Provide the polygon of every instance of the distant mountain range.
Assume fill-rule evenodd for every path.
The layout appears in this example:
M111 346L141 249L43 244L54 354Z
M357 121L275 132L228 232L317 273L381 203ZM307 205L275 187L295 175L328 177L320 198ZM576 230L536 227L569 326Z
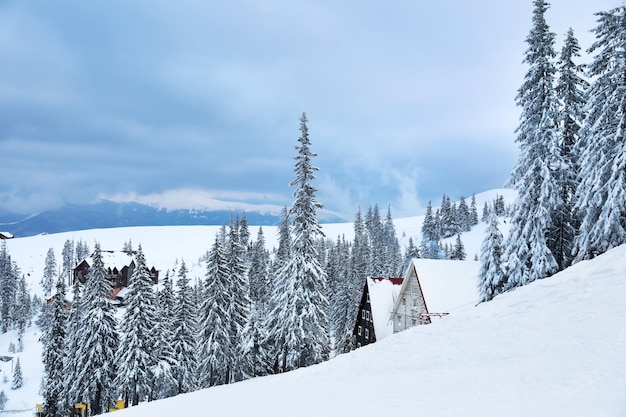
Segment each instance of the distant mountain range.
M153 206L130 202L119 203L105 200L96 203L80 205L67 205L61 208L27 216L9 213L5 214L0 213L0 231L10 232L16 237L32 236L44 233L58 233L77 230L139 226L213 225L227 225L233 216L246 217L249 225L277 225L281 217L282 206L272 206L268 209L268 205L258 206L243 203L240 208L231 203L229 208L225 209L223 203L219 208L185 209L168 210ZM347 220L338 215L327 211L322 211L319 215L320 222L342 222Z

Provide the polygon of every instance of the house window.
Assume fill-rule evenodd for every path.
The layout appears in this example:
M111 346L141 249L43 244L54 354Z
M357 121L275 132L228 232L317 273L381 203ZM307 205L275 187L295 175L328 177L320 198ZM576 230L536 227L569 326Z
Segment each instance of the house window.
M365 319L366 315L366 314L365 310L362 310L362 319Z
M365 331L365 338L368 339L369 339L369 329L366 328Z
M367 321L370 321L370 312L368 311L366 311L365 317Z
M358 328L358 335L361 336L362 332L362 326L359 325Z

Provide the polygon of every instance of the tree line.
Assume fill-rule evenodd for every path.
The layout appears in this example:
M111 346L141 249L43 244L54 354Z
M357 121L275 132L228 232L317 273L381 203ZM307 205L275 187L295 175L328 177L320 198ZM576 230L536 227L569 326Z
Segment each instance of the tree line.
M529 45L523 60L529 67L515 100L522 111L519 125L516 131L520 154L508 183L518 191L518 197L512 208L511 229L505 241L496 218L492 218L481 250L482 267L479 280L481 299L486 302L498 294L552 275L579 261L592 258L626 242L626 51L626 5L597 13L597 26L593 29L596 39L587 52L594 55L590 66L574 62L581 57L581 49L572 29L567 31L560 55L555 50L556 35L550 31L545 15L550 5L542 0L533 0L532 28L525 42Z

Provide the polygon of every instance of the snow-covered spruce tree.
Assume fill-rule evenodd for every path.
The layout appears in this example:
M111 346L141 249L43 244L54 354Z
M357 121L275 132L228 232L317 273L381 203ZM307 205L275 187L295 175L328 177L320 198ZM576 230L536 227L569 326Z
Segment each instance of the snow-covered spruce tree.
M82 294L81 291L82 287L79 281L75 280L72 289L72 299L71 306L66 323L66 337L64 345L64 349L65 353L63 366L64 372L64 385L62 401L68 408L77 402L80 394L75 390L79 388L73 386L74 380L78 378L80 373L81 359L77 357L76 352L78 352L82 343L80 336L82 324L82 307L85 307L81 301ZM59 277L60 280L64 278Z
M451 251L450 254L450 259L455 260L465 260L467 256L464 246L461 240L460 234L457 234L457 238L456 238L454 246Z
M441 235L441 230L442 228L440 218L437 212L433 213L432 203L429 201L426 208L426 211L422 227L422 241L420 244L420 253L423 258L432 259L437 259L441 257L439 249L439 242Z
M264 324L262 312L262 305L256 302L253 307L248 320L241 333L241 355L245 359L241 362L243 366L242 371L245 377L249 378L266 375L272 372L272 359L265 343L267 340L267 333Z
M492 210L489 205L487 201L485 201L483 207L481 219L481 221L486 223L490 221L489 220Z
M199 379L201 388L230 383L234 359L234 350L230 332L231 328L230 306L231 298L228 292L230 285L229 281L230 275L228 268L228 259L224 248L225 240L223 236L216 235L215 240L207 261L207 271L204 283L203 295L204 300L200 308L199 341L200 374Z
M75 255L76 263L77 263L83 260L89 256L89 247L87 243L81 239L75 243ZM71 266L74 267L74 265Z
M44 292L44 297L48 298L50 295L56 278L57 272L57 266L53 248L49 248L45 260L45 264L43 274L40 283Z
M481 264L478 277L478 282L479 302L489 301L504 290L506 283L506 279L503 266L503 236L498 227L498 219L494 212L490 218L481 247L481 254L480 258Z
M382 272L382 276L390 277L398 274L401 266L401 251L391 213L391 208L389 205L385 220L383 224L383 238L385 262L383 271Z
M339 275L338 279L343 285L338 289L335 300L333 301L334 313L333 321L335 322L335 353L339 354L355 349L354 341L352 335L354 324L354 320L358 311L359 296L362 290L363 286L362 282L364 277L355 281L351 267L351 256L350 245L343 236L341 242L338 241L337 271Z
M578 184L577 176L579 171L576 147L579 137L579 131L584 119L585 91L589 85L581 76L585 66L574 64L573 59L580 56L580 47L570 27L560 56L558 69L559 77L556 89L556 96L559 101L559 140L560 164L557 168L557 175L559 199L551 214L552 219L552 227L548 235L548 246L555 257L559 271L571 265L574 241L578 222L574 215L574 197Z
M187 276L188 271L185 262L181 260L181 264L178 271L177 288L174 313L174 323L173 348L176 356L176 360L173 370L173 374L177 382L177 394L185 393L194 391L197 385L197 348L195 335L197 331L197 310L193 292Z
M93 414L99 414L106 411L109 407L113 406L117 397L114 381L117 370L116 356L119 343L115 313L115 307L108 301L112 291L112 285L108 278L104 264L99 243L96 243L93 255L93 262L88 274L80 304L81 319L80 326L75 336L79 342L76 351L67 353L76 357L75 368L78 372L76 378L73 382L71 392L75 393L76 397L70 399L72 404L79 402L90 403Z
M56 292L52 298L52 301L48 307L51 311L50 316L50 324L48 328L41 338L42 344L42 360L44 367L44 374L42 384L43 389L44 407L47 416L52 417L64 417L68 414L67 409L61 406L64 388L64 376L65 372L64 367L65 355L66 323L68 315L66 309L65 283L63 277L59 277L55 288Z
M150 398L155 368L157 364L157 353L154 348L161 342L161 335L157 331L157 323L159 319L157 307L157 299L147 267L141 245L139 245L135 258L135 267L129 281L127 297L127 306L120 323L120 342L117 354L118 372L115 382L123 399L129 404L135 405Z
M355 215L354 226L354 237L352 247L350 270L350 281L353 285L355 290L354 295L355 302L354 307L354 315L358 306L358 298L364 284L369 271L369 266L370 254L372 250L370 244L360 208Z
M516 131L518 135L516 140L520 147L519 159L508 182L518 191L518 197L514 205L511 221L511 227L506 246L508 288L511 289L551 275L558 270L558 264L548 246L548 234L553 228L553 220L551 216L555 208L561 205L559 199L558 172L562 162L558 145L558 111L554 88L555 66L551 60L555 57L554 44L555 36L549 29L544 16L549 4L542 0L534 0L533 26L526 40L528 47L524 60L529 66L524 82L517 95L517 103L522 109L521 121Z
M2 333L6 333L13 326L13 312L15 308L15 296L17 291L19 271L12 261L7 249L6 241L2 240L0 247L0 326Z
M276 277L277 283L276 287L285 292L273 294L273 309L269 315L277 318L277 328L270 331L277 333L272 339L277 341L276 351L279 355L279 371L286 371L318 363L328 359L330 349L328 312L328 302L325 296L327 275L319 263L315 239L324 235L315 213L323 206L315 198L315 189L311 183L318 168L311 165L311 159L317 154L311 153L306 114L300 118L300 146L296 146L297 153L294 170L297 178L289 185L298 187L294 192L295 200L290 212L292 217L292 250L290 259L279 269Z
M157 313L158 317L155 329L155 335L159 336L156 340L156 344L154 348L157 362L154 368L154 375L153 388L149 399L158 399L167 398L172 396L178 394L178 382L174 375L174 370L177 362L176 355L173 345L174 338L175 304L175 296L172 282L168 271L162 279L162 289L158 293Z
M269 272L270 262L270 258L269 253L266 248L266 243L262 227L259 227L257 238L252 244L250 254L250 266L248 275L250 284L250 297L252 302L260 308L261 312L265 311L267 301L270 290Z
M21 274L18 280L18 284L15 307L13 310L14 320L18 335L18 345L17 347L19 352L23 351L24 344L23 343L24 339L23 337L27 327L31 320L31 300L26 281L25 275Z
M469 231L471 229L471 225L470 210L466 202L465 197L462 196L460 199L458 209L457 216L458 214L458 220L460 231L465 232Z
M231 374L230 381L235 382L244 379L245 370L250 368L249 364L245 363L246 358L242 352L243 348L242 343L242 331L249 319L251 302L249 297L250 289L245 260L247 248L241 241L239 233L239 222L236 218L229 227L228 238L226 242L227 268L229 272L228 287L227 291L230 298L230 301L227 307L229 309L228 316L230 320L229 336L232 342L232 359Z
M626 242L626 47L626 6L620 6L609 11L597 13L599 23L594 30L597 39L588 51L597 53L589 69L589 75L595 79L588 91L587 97L589 113L580 134L579 148L580 182L576 195L576 209L583 214L580 232L575 242L576 260L591 258Z
M409 237L408 245L405 250L404 259L400 271L399 276L403 277L405 273L409 267L412 259L421 257L421 254L419 252L419 248L415 245L412 237Z
M476 203L475 194L473 194L472 197L470 207L470 214L469 221L470 227L478 224L479 220L478 216L478 212Z
M62 252L62 269L61 276L65 279L67 284L70 285L71 282L72 270L74 266L75 253L74 252L74 242L70 240L66 240Z
M385 243L383 233L383 226L378 205L374 205L373 209L370 205L365 218L365 225L369 239L370 253L369 267L367 275L370 276L383 276L385 271Z
M18 356L16 362L16 363L14 368L11 389L15 390L21 388L23 385L23 376L20 361Z

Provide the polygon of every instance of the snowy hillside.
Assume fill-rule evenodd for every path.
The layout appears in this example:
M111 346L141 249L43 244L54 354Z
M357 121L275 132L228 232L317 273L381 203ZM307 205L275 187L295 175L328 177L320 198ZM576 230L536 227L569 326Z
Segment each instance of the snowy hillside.
M206 265L200 260L209 248L219 228L215 226L163 226L159 227L134 227L110 229L98 229L11 239L6 241L9 254L27 277L31 292L41 295L42 291L39 284L43 273L46 254L49 248L53 248L59 263L65 240L86 241L92 250L97 240L104 250L120 250L126 241L132 240L133 245L142 244L147 261L150 266L154 265L163 273L176 266L177 261L184 259L190 271L189 276L192 280L204 277ZM7 410L26 410L24 414L31 414L34 404L42 401L38 391L42 373L41 352L38 340L40 336L39 331L35 326L27 330L24 342L25 348L24 352L13 353L9 351L10 343L17 344L17 338L14 332L0 335L0 355L11 356L16 360L19 356L24 375L24 386L18 390L11 390L12 362L0 363L0 383L7 379L0 387L8 397ZM393 219L402 248L406 247L410 237L416 243L420 243L423 215L408 218ZM462 238L469 258L478 253L483 237L485 225L481 223L468 232L463 234ZM339 236L344 235L347 240L353 240L353 223L323 224L326 237L333 241ZM512 202L515 194L512 190L499 189L475 195L478 207L480 211L485 201L491 202L499 195L503 195L508 205ZM276 246L277 227L262 226L267 244L270 248ZM250 226L251 238L256 239L258 227ZM509 228L503 223L503 232ZM340 362L347 359L339 358ZM356 352L356 357L362 354Z
M397 416L402 415L457 416L626 416L626 334L624 330L626 323L626 246L621 246L591 261L583 262L561 273L498 297L492 302L465 309L430 325L412 329L319 365L280 375L265 377L146 404L120 412L119 417L204 416L210 414L270 416Z

